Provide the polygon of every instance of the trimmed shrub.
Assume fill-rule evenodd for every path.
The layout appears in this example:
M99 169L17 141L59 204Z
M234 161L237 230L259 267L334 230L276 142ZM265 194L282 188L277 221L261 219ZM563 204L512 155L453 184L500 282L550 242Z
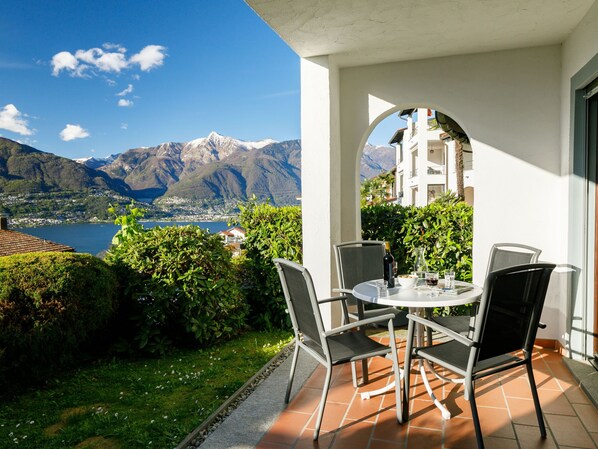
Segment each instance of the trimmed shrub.
M412 272L415 260L415 248L423 246L430 269L440 271L453 267L458 279L468 281L472 279L473 208L452 195L447 194L425 207L405 207L393 204L383 204L366 206L361 209L363 239L389 241L391 245L391 251L401 273ZM278 275L272 261L276 256L302 263L302 224L300 207L295 206L277 207L267 204L258 204L253 200L241 206L240 224L246 229L245 257L238 260L240 277L250 308L249 324L256 328L282 328L290 326ZM463 312L455 308L456 313Z
M425 257L430 270L441 272L449 268L455 269L456 279L471 282L472 276L473 212L473 208L453 195L447 194L425 207L405 207L393 204L370 206L362 208L362 234L364 239L390 241L391 251L395 259L399 273L408 273L413 270L417 247L424 246ZM463 314L469 310L469 306L456 307L434 310L438 314Z
M163 353L171 346L182 346L197 345L205 347L235 335L244 326L246 317L246 305L235 275L236 270L231 261L231 252L224 247L221 237L211 234L197 226L185 226L157 227L128 235L118 245L111 247L105 259L116 268L122 283L125 287L121 316L130 318L128 338L136 341L136 348L153 353Z
M426 259L430 270L443 271L452 267L455 271L458 280L472 281L473 208L464 202L460 201L453 195L446 195L424 207L405 207L393 204L387 204L362 208L362 234L364 239L376 239L390 242L391 250L400 273L412 272L415 262L415 249L420 246L424 246Z
M250 309L249 325L257 329L290 328L290 320L286 311L286 305L280 284L278 274L272 260L278 257L301 263L302 259L302 229L301 208L297 206L276 207L269 204L259 204L251 201L241 206L240 223L246 229L244 270L245 274L243 284Z
M28 382L39 381L75 359L80 349L89 341L90 337L105 326L114 310L117 287L116 276L103 261L88 254L62 253L33 253L0 257L0 377L4 380Z

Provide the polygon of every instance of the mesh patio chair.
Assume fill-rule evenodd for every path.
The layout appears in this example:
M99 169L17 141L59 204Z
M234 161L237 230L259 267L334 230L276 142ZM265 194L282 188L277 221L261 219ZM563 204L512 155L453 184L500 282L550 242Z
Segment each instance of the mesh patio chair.
M280 278L285 298L295 334L295 349L284 403L289 402L299 351L301 349L325 366L327 371L321 398L313 439L317 440L319 433L331 379L333 366L356 361L377 356L386 357L390 355L392 362L395 379L396 412L398 423L402 422L401 384L393 322L394 314L389 314L362 320L325 331L320 311L319 304L335 301L345 301L343 296L317 300L311 276L304 266L282 259L274 259ZM356 329L373 323L385 323L388 329L390 342L387 346L375 341Z
M486 278L491 272L518 265L536 263L542 251L539 249L525 245L513 243L497 243L492 246L487 267ZM473 320L476 313L477 305L474 305L471 316L458 316L434 317L428 316L428 318L456 332L468 335L473 329ZM539 327L545 327L541 322ZM430 341L431 334L427 333Z
M366 305L361 301L353 297L351 293L354 286L362 282L383 278L383 258L385 254L385 244L381 241L351 241L334 245L334 250L336 261L339 288L332 291L343 293L347 298L343 306L346 306L346 314L350 320L361 320L380 316L391 313L395 315L394 325L406 325L406 313L399 309L371 304ZM369 380L367 365L365 358L362 362L362 384L367 384ZM358 386L355 363L352 363L352 372L354 388Z
M474 384L476 380L500 372L522 366L526 367L541 435L545 439L546 432L532 368L533 347L551 274L555 264L525 264L490 272L487 278L475 323L472 339L416 315L408 315L409 322L405 363L405 370L410 370L412 361L420 360L421 375L425 377L424 361L432 362L435 368L441 366L461 376L460 382L464 383L464 396L470 403L478 448L483 449L484 445L475 399ZM415 326L430 328L449 338L447 341L429 346L413 347ZM409 390L409 376L405 374L405 417L408 418Z

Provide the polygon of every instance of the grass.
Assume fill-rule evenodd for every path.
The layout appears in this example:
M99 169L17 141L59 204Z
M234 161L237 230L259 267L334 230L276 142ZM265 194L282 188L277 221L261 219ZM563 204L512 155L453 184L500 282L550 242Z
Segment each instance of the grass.
M74 448L130 449L139 448L173 448L177 445L291 340L289 332L250 332L218 347L205 350L181 350L158 359L103 361L53 380L45 389L26 393L0 404L0 447L59 449Z

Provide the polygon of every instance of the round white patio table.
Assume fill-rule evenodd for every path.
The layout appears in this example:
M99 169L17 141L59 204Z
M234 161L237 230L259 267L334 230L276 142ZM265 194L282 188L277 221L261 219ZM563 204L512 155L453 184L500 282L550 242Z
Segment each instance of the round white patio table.
M383 280L372 280L355 285L352 294L355 298L369 303L409 308L410 313L421 315L423 310L427 308L458 306L477 302L482 295L483 289L473 284L460 281L455 282L457 291L462 290L459 294L445 292L441 289L431 289L424 286L409 288L398 286L384 290L380 288ZM448 380L437 374L429 365L420 362L420 370L424 384L428 393L442 414L443 418L450 419L450 412L442 405L433 392L426 375L425 366L435 375L443 379ZM388 386L378 390L362 393L362 399L368 399L373 396L386 392L389 388ZM421 325L415 329L418 346L423 342ZM394 383L390 387L394 388Z

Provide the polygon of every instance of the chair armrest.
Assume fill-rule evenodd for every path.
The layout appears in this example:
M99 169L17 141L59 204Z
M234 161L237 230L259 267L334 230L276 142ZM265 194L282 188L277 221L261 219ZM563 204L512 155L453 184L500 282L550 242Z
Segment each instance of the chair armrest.
M340 326L325 332L325 336L328 336L348 331L358 327L367 325L375 323L386 322L395 318L395 314L386 314L379 316L370 318L356 321L346 325Z
M327 298L317 300L318 304L326 303L341 300L345 300L348 298L344 295L340 296Z
M439 332L453 339L466 346L471 347L476 343L472 340L443 326L439 324L416 315L408 314L407 317L410 320L423 325L434 330Z
M352 294L352 289L340 288L336 288L332 289L332 292L337 293L342 293L346 295L348 295Z

